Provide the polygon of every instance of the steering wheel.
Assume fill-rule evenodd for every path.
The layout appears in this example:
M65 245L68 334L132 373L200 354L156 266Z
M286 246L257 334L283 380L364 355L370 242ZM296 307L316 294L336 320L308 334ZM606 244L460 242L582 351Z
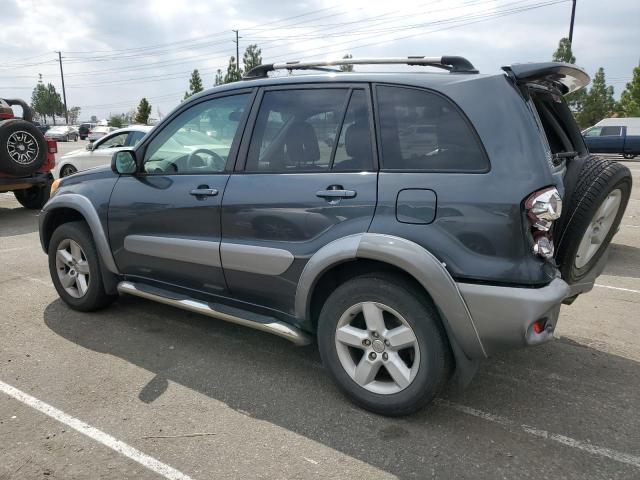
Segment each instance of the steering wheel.
M213 151L208 149L200 148L190 153L188 157L186 162L188 171L192 171L194 166L193 165L194 158L198 156L199 153L203 153L208 155L212 157L215 165L218 169L223 170L226 163L224 159L219 155Z

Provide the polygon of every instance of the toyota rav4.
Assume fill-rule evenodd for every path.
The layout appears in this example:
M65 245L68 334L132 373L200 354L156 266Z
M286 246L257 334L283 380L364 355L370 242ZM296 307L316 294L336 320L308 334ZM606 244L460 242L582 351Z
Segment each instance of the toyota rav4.
M343 392L362 407L386 415L407 415L431 401L452 377L462 386L470 380L480 360L504 350L544 343L552 339L562 304L591 289L606 260L608 246L619 225L631 191L631 172L621 164L590 156L563 95L587 85L590 77L573 65L558 63L519 64L504 68L504 74L482 75L462 57L410 57L260 65L248 73L243 81L214 88L184 101L136 146L113 153L111 168L97 168L56 181L40 219L40 237L56 290L69 307L86 312L106 307L120 294L130 294L279 335L299 345L316 340L326 370ZM447 72L360 73L332 71L306 75L268 76L271 71L325 69L344 64L400 64L441 68Z

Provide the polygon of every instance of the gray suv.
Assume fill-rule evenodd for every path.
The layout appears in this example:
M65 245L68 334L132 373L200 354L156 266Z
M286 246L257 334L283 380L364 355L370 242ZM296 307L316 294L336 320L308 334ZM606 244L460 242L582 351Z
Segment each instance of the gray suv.
M587 85L590 77L573 65L558 63L519 64L504 68L505 74L482 75L462 57L410 57L260 65L248 73L243 81L214 88L184 101L135 147L114 153L111 167L93 169L56 181L40 219L40 235L54 284L61 298L72 308L87 312L108 306L120 294L134 295L278 335L300 345L316 340L325 367L340 389L359 406L384 415L407 415L431 401L451 378L461 386L470 381L480 360L504 350L551 341L561 307L592 288L629 199L632 178L627 167L590 155L562 95ZM403 64L441 68L447 72L362 73L333 71L332 66L344 64ZM269 76L270 71L305 71L324 70L319 74Z

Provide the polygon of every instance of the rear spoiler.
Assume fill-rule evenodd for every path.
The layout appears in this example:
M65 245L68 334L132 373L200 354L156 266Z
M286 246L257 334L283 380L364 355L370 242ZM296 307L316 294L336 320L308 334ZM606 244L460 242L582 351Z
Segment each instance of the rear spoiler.
M588 74L580 68L572 64L560 62L542 62L538 63L531 63L515 64L508 66L503 66L502 69L519 84L538 84L558 90L561 94L567 94L580 89L589 84L590 78Z

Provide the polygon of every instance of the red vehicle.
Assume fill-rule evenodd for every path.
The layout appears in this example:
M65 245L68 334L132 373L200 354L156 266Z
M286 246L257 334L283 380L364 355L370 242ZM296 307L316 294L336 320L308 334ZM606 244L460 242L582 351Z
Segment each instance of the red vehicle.
M13 191L17 200L25 207L31 209L40 209L49 200L50 186L53 180L52 171L55 165L55 153L57 153L57 143L53 140L46 140L41 132L33 122L32 112L27 103L21 100L0 98L0 192ZM22 109L22 118L16 118L11 105L19 105Z

